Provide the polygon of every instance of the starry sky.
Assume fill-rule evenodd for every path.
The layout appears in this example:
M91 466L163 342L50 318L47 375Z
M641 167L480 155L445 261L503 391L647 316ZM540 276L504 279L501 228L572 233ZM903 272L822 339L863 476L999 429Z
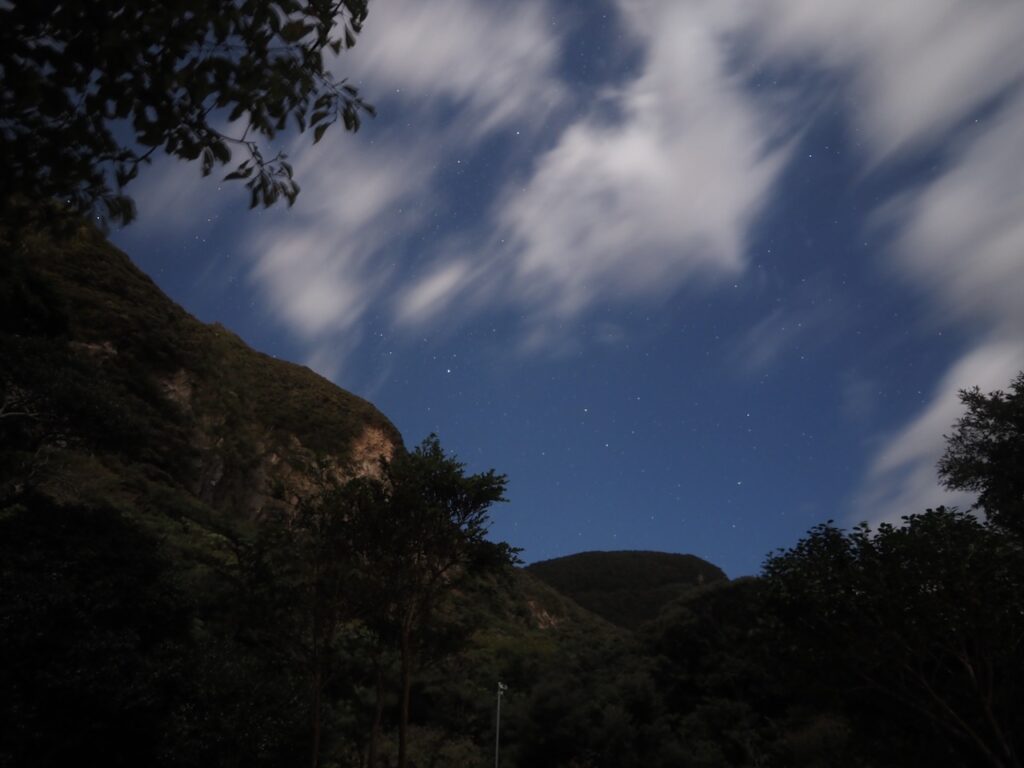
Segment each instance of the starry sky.
M940 503L971 503L938 487L934 467L959 408L959 388L1004 389L1024 363L1024 8L1020 0L528 0L373 0L364 34L333 64L380 112L355 135L333 129L314 147L309 134L280 136L303 191L294 207L249 212L244 187L201 176L195 164L157 160L134 185L140 219L112 236L175 300L203 320L223 322L257 349L304 364L378 405L413 446L432 431L475 472L493 467L509 475L509 502L494 509L493 535L523 548L527 563L583 550L644 549L692 553L718 564L732 577L756 573L765 555L829 518L845 525L892 520Z

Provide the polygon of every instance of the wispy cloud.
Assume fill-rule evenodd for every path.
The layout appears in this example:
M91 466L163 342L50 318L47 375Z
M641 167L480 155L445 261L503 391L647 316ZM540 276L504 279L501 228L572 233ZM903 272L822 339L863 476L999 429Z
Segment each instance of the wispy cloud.
M520 4L514 10L494 4L447 0L427 6L407 0L380 0L358 46L338 63L370 93L391 93L409 124L391 120L368 124L358 136L346 136L311 146L306 136L299 136L288 152L304 188L294 209L265 215L249 234L247 249L253 259L252 279L266 297L273 314L311 348L310 363L328 375L337 373L369 310L393 294L408 297L398 308L397 320L424 320L459 285L464 269L450 264L420 285L409 285L410 259L417 250L410 242L442 201L431 190L438 171L457 152L514 121L517 126L535 128L562 96L561 87L550 71L558 47L545 26L538 3Z
M397 301L397 320L403 324L419 324L433 320L441 311L447 307L451 299L467 281L473 270L467 261L457 260L443 265L418 282L405 289Z
M978 321L996 329L1019 332L1024 326L1024 156L1024 89L1009 104L973 128L946 172L912 196L902 209L907 220L897 243L898 266L908 278L928 287L936 296L936 305L944 315Z
M308 342L319 342L332 336L351 333L369 305L388 282L390 271L385 255L387 247L415 225L418 215L414 207L432 172L428 159L417 151L397 155L367 142L353 149L354 138L345 146L325 143L298 151L297 173L307 184L294 209L273 212L252 229L247 248L254 260L252 279L266 296L271 310L297 335ZM332 167L334 174L315 173L316 165Z
M935 464L943 449L943 436L959 413L958 389L975 385L990 389L1005 386L1024 362L1024 303L1018 298L1024 294L1024 162L1018 148L1024 144L1024 59L1019 54L1024 25L1024 5L996 0L904 0L869 7L855 0L769 0L733 18L760 64L797 66L831 74L853 107L846 115L871 169L891 168L942 145L951 147L936 178L881 206L877 217L894 236L886 267L892 275L930 296L936 323L970 323L978 340L945 375L928 406L892 438L892 443L875 457L855 513L873 519L893 519L935 504L959 501L937 487Z
M897 521L900 517L942 504L968 506L975 500L971 494L946 491L938 485L936 465L944 450L943 436L949 432L962 411L958 395L960 390L978 386L984 391L1006 388L1016 372L1024 365L1024 341L1018 339L990 343L976 348L958 361L936 387L930 404L910 423L897 432L873 461L854 511L857 519Z
M304 190L294 210L259 217L248 236L254 279L275 317L308 345L316 365L334 370L372 310L405 329L504 307L523 318L524 347L536 351L565 346L562 329L596 306L661 298L685 285L715 283L747 268L750 229L772 200L797 125L787 103L768 100L750 88L749 77L759 67L796 66L832 76L851 106L846 115L872 169L893 168L944 141L955 147L934 179L884 208L894 238L887 265L899 279L928 292L938 313L976 324L978 344L949 374L970 375L991 350L1019 338L1024 322L1024 223L1024 155L1024 58L1019 55L1024 5L1004 0L898 0L869 7L859 0L689 0L617 0L623 32L640 53L635 75L600 94L600 104L582 105L559 73L565 43L551 29L552 5L536 0L513 4L475 0L377 0L359 45L338 60L339 72L362 85L366 93L401 105L354 137L331 134L317 147L299 140L290 152ZM430 232L432 214L445 205L438 170L501 131L514 129L547 137L499 192L484 218L442 243ZM165 178L143 182L147 208L189 210L160 201L198 198L193 167L176 164ZM787 336L766 332L783 320L770 315L749 333L752 363L769 365ZM941 431L933 435L931 453L913 453L924 463L941 447ZM940 386L928 414L950 395ZM986 382L948 379L950 388ZM878 469L865 482L896 474ZM828 95L800 94L803 103Z
M472 0L433 0L429 4L412 0L375 0L371 17L355 49L339 61L343 74L365 84L368 93L386 93L405 102L405 114L444 109L449 120L453 117L476 139L500 126L514 122L531 128L566 96L563 84L553 75L560 53L560 41L550 33L550 12L542 2L495 3Z
M510 181L492 211L494 237L480 250L491 254L490 279L467 283L463 288L490 293L492 301L527 309L527 334L530 339L551 337L535 326L577 316L598 303L665 295L690 279L716 280L744 269L747 230L763 207L787 153L780 143L785 120L765 112L744 90L743 73L730 71L728 30L719 29L717 15L707 13L708 6L670 2L622 3L621 8L629 30L644 51L644 67L630 83L602 95L602 103L566 125L554 146L536 158L527 178ZM465 295L452 292L450 301L463 300Z
M911 193L884 214L900 224L891 266L903 279L925 289L931 295L934 323L969 323L978 328L979 341L949 372L928 407L896 436L895 442L878 457L874 469L865 481L867 498L877 503L879 517L892 517L901 507L904 515L945 498L936 487L935 463L944 446L943 434L961 410L954 393L959 389L976 385L989 390L1006 387L1016 372L1024 368L1024 221L1024 163L1018 147L1024 146L1024 92L970 133L945 172L928 185Z
M1024 5L1003 0L901 0L868 6L857 0L770 0L747 7L744 22L752 43L767 63L787 61L836 73L847 81L851 102L857 106L849 116L864 137L876 162L938 139L976 109L1016 85L1024 74L1024 59L1019 55L1021 31L1024 27Z

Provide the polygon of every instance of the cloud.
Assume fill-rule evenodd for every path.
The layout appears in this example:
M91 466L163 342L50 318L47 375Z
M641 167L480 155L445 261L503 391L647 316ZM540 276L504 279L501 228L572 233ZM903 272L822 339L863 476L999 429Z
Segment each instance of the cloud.
M889 266L907 283L927 288L937 308L978 324L983 339L1008 338L1024 323L1020 261L1024 239L1018 211L1024 210L1024 162L1017 148L1024 142L1023 58L1018 53L1024 6L1002 0L898 0L870 9L855 0L764 0L754 5L736 0L617 0L622 30L640 53L635 75L600 94L598 104L580 105L559 75L563 43L552 31L550 6L540 1L512 4L474 0L377 0L359 44L338 59L339 73L357 81L372 102L376 95L397 104L353 138L333 131L315 148L302 136L289 151L304 189L294 210L262 216L249 229L252 275L277 319L316 350L344 348L376 307L403 328L504 307L521 315L528 349L557 346L576 318L598 305L663 297L685 285L715 283L745 270L750 229L769 204L798 128L789 102L770 101L752 90L749 78L761 66L794 66L835 75L851 108L847 114L875 167L891 166L955 134L960 142L939 177L887 208L895 238ZM454 156L509 128L551 133L500 194L486 218L447 243L433 240L426 223L446 202L436 188L440 171ZM148 208L183 210L159 201L195 197L193 167L180 164L144 190ZM753 350L768 365L773 351L763 342ZM798 93L803 103L831 95Z
M1016 373L1024 368L1024 237L1024 162L1018 149L1024 145L1024 94L1019 95L972 132L945 172L923 188L915 190L884 212L885 217L898 223L898 233L892 251L892 269L907 282L924 288L931 297L935 323L970 322L981 330L981 342L950 369L926 410L898 434L892 444L879 454L866 480L865 496L878 517L888 519L940 503L964 503L965 495L953 499L938 488L934 466L944 447L943 435L961 412L956 391L976 385L987 391L1006 387Z
M848 81L850 103L857 107L849 114L877 162L892 158L898 153L918 148L941 137L971 113L1016 85L1024 74L1024 57L1020 57L1020 39L1024 23L1024 5L1003 0L900 0L868 6L857 0L768 0L754 5L746 16L746 32L765 63L788 61L833 72Z
M1024 364L1024 301L1024 222L1024 161L1018 148L1024 145L1024 64L1019 42L1024 29L1024 5L1000 0L901 0L869 7L855 0L766 0L738 24L760 64L808 67L832 75L844 94L855 143L863 145L872 169L894 168L940 146L950 147L935 178L882 205L875 217L893 236L883 269L930 298L935 323L967 323L977 333L973 346L949 369L925 410L895 434L892 442L875 457L855 509L857 514L874 520L891 519L941 503L963 503L968 497L948 494L938 486L935 465L944 448L943 436L960 413L957 390L976 385L990 389L1004 387Z
M873 522L896 521L902 516L942 504L968 506L975 500L971 494L947 492L938 485L936 465L945 448L944 437L962 413L958 392L978 385L984 392L1006 388L1016 373L1024 367L1024 340L1019 339L994 341L975 349L961 358L944 377L936 388L930 404L911 422L897 433L873 461L865 485L855 508L857 519L866 519Z
M500 126L514 122L525 126L537 124L566 97L564 87L554 74L560 50L559 41L550 32L548 8L540 2L490 3L477 0L433 0L429 4L412 0L375 0L368 23L356 47L340 61L354 80L365 82L367 93L388 92L419 108L457 108L459 122L469 127L469 132L475 139Z
M756 323L745 333L736 346L734 355L738 364L746 370L755 371L763 369L775 361L793 342L802 329L795 320L790 319L784 310L777 308Z
M308 342L323 343L325 338L353 333L368 307L387 284L390 271L382 253L415 222L417 215L413 203L424 190L432 171L427 157L421 151L395 154L365 142L353 148L354 137L346 145L325 143L299 151L295 174L308 182L294 209L270 212L251 233L246 250L254 259L251 277L267 298L271 310L297 335ZM333 167L334 173L315 173L317 165Z
M583 117L564 132L557 146L540 158L530 180L505 198L497 219L515 249L515 276L519 291L558 315L574 314L598 301L664 293L691 277L721 278L743 269L746 230L762 207L786 153L775 148L770 119L754 104L727 65L727 41L688 4L664 2L625 7L634 34L643 41L646 56L643 72L614 96L621 118L612 122L596 114Z
M451 298L465 283L471 272L469 264L465 261L454 261L440 267L419 282L408 287L397 302L397 319L400 324L418 324L432 320L440 311L446 307Z
M993 0L904 0L869 9L855 0L773 0L755 5L728 1L623 0L619 4L627 29L643 50L643 68L633 81L605 95L618 118L607 119L607 108L583 115L565 129L556 145L538 159L528 180L510 185L495 216L514 275L502 289L538 314L563 317L579 314L596 303L662 295L693 279L721 279L746 268L745 242L752 223L765 208L788 153L785 138L795 130L786 105L758 99L745 82L755 67L793 65L834 74L845 83L857 108L849 113L875 163L898 160L943 136L997 97L1005 95L1024 75L1018 43L1024 24L1024 6ZM1020 138L1008 135L986 154L993 159ZM981 199L1021 188L1008 173L1006 183ZM741 40L754 54L746 65L736 54ZM996 210L1007 211L1018 201L1010 194ZM1019 128L1024 122L1014 113L1005 122Z
M744 244L748 228L763 207L787 153L779 147L781 121L775 121L746 94L741 76L729 70L727 36L714 26L715 15L702 16L711 6L670 2L621 3L631 33L643 46L646 61L640 74L619 90L604 93L601 104L567 124L554 146L537 158L527 178L510 182L492 212L494 237L481 251L492 254L491 279L474 281L463 286L503 304L526 305L530 339L551 337L534 326L577 316L597 303L664 295L690 279L713 280L737 273L745 266ZM465 292L448 292L449 302L466 300Z
M222 191L219 183L223 172L203 178L197 163L160 155L152 164L142 169L137 181L126 189L137 205L138 219L131 225L136 229L145 229L149 235L165 235L198 226L203 220L217 215L233 196L245 195L245 190L237 183L227 184Z
M294 208L265 214L249 234L247 249L253 261L251 278L266 297L273 315L311 348L309 363L328 375L337 373L370 311L396 294L405 298L397 304L397 322L427 321L468 270L453 263L427 277L423 285L410 285L411 260L419 257L412 242L422 234L426 219L445 203L432 189L440 167L491 131L511 124L536 127L564 94L551 71L559 47L544 24L540 3L519 4L515 7L464 0L441 0L428 6L406 0L378 0L359 44L338 61L341 73L363 83L367 98L397 90L402 120L369 121L358 135L333 135L313 147L306 135L296 137L287 151L303 189Z
M1024 92L980 125L946 171L900 207L906 221L896 245L897 265L908 279L927 287L935 296L937 306L944 315L982 321L987 325L1019 333L1024 324L1024 171Z

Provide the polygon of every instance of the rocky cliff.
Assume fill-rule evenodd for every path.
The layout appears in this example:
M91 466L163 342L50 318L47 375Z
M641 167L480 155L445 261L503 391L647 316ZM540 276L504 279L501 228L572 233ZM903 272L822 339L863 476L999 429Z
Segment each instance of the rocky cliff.
M157 485L188 496L189 501L233 517L254 518L272 506L291 505L329 480L376 470L381 457L389 457L403 445L397 429L370 403L341 389L306 368L256 352L223 326L202 324L174 303L121 252L96 232L86 228L60 241L40 235L19 236L17 243L0 232L0 434L5 495L18 494L28 485L56 498L118 497L158 494Z

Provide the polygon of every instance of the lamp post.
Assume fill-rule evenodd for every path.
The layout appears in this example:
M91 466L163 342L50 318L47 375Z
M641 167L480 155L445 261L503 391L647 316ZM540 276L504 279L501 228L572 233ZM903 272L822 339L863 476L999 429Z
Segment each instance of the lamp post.
M501 699L504 691L507 690L507 686L500 682L497 683L496 705L496 718L495 741L495 760L494 762L495 768L499 768L500 732L501 704Z

